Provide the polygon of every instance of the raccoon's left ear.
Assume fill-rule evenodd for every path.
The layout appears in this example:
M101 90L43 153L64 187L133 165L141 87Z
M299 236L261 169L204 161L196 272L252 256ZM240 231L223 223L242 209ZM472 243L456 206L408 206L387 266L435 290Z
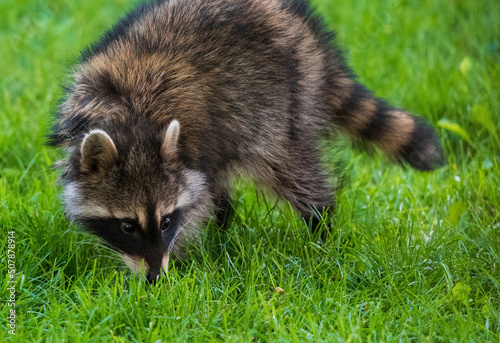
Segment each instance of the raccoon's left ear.
M165 134L163 143L161 149L162 157L166 160L174 158L177 156L178 145L178 141L180 133L180 125L178 121L174 119L170 124Z

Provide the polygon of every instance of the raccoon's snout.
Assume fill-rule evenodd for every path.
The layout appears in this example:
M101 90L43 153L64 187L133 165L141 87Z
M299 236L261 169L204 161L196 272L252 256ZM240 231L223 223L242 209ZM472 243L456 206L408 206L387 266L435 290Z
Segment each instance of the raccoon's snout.
M149 271L146 276L147 281L151 284L155 284L161 277L165 275L165 271L162 269L155 269Z
M148 268L147 272L146 273L146 279L150 284L154 285L158 280L166 275L167 275L168 267L169 256L168 253L164 254L161 263L161 267L157 267L157 268L152 267Z
M165 276L168 270L169 257L169 253L163 255L162 261L161 263L161 267L157 268L149 268L147 272L146 277L147 281L151 284L155 284L161 277Z

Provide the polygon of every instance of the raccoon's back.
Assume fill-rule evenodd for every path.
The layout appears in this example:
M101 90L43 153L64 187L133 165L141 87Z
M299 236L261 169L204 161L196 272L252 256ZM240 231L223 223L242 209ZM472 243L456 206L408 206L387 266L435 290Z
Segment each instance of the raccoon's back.
M300 134L316 139L316 131L327 122L323 104L328 92L326 85L328 75L341 75L350 76L331 44L331 36L316 17L311 15L307 3L302 1L254 0L180 0L176 1L154 1L141 4L122 19L97 42L84 51L60 114L60 119L54 130L53 143L62 145L65 137L73 138L89 127L127 121L133 116L150 118L162 129L174 118L184 124L184 134L204 143L210 143L218 153L229 157L256 149L256 141L268 149Z
M308 146L316 144L323 130L339 127L355 136L378 145L390 156L408 162L418 169L431 169L441 163L442 151L432 129L407 112L388 106L382 99L375 99L368 90L358 83L334 46L333 36L311 12L307 2L298 0L180 0L176 1L154 1L141 4L122 19L97 42L84 52L74 75L75 82L70 85L52 136L52 144L68 145L90 128L127 131L130 124L142 118L152 121L160 133L175 118L182 124L181 138L185 145L186 159L212 161L215 166L233 160L278 160L286 155L284 151L308 141Z
M288 113L299 114L304 101L309 100L303 109L314 115L315 105L322 102L327 92L326 79L330 77L352 77L333 45L333 36L315 16L311 15L308 3L300 0L181 0L177 1L156 1L143 3L121 20L97 42L82 54L82 65L88 64L96 76L101 73L114 87L113 91L129 95L132 106L140 106L137 110L146 113L158 113L158 109L141 106L149 98L148 106L154 101L162 103L169 98L182 102L175 97L187 92L206 108L223 104L226 108L216 109L220 113L239 113L249 110L245 115L260 115L260 110L272 115L273 110L281 118ZM197 89L185 89L190 85Z

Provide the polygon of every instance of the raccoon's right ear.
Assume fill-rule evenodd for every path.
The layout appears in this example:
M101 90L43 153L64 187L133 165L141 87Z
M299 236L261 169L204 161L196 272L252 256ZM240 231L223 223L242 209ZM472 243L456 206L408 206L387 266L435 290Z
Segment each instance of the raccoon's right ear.
M109 168L118 158L118 152L114 143L110 136L105 131L99 130L93 130L84 137L81 147L81 164L83 172L90 172L99 173Z
M178 141L180 133L180 125L178 121L174 119L170 124L165 134L161 150L162 157L166 160L168 160L176 157L178 148Z

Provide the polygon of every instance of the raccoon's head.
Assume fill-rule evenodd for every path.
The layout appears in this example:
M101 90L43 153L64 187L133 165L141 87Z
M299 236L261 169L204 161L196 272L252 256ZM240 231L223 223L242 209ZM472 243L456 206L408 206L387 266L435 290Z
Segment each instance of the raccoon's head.
M170 251L178 252L185 240L193 238L196 224L207 217L207 192L204 174L183 167L178 158L180 129L180 123L174 119L165 131L155 134L154 127L146 125L134 125L124 128L95 129L84 135L72 153L66 171L63 176L65 189L63 195L67 216L79 223L86 229L100 237L119 253L122 258L132 271L145 274L148 280L153 281L167 271Z

